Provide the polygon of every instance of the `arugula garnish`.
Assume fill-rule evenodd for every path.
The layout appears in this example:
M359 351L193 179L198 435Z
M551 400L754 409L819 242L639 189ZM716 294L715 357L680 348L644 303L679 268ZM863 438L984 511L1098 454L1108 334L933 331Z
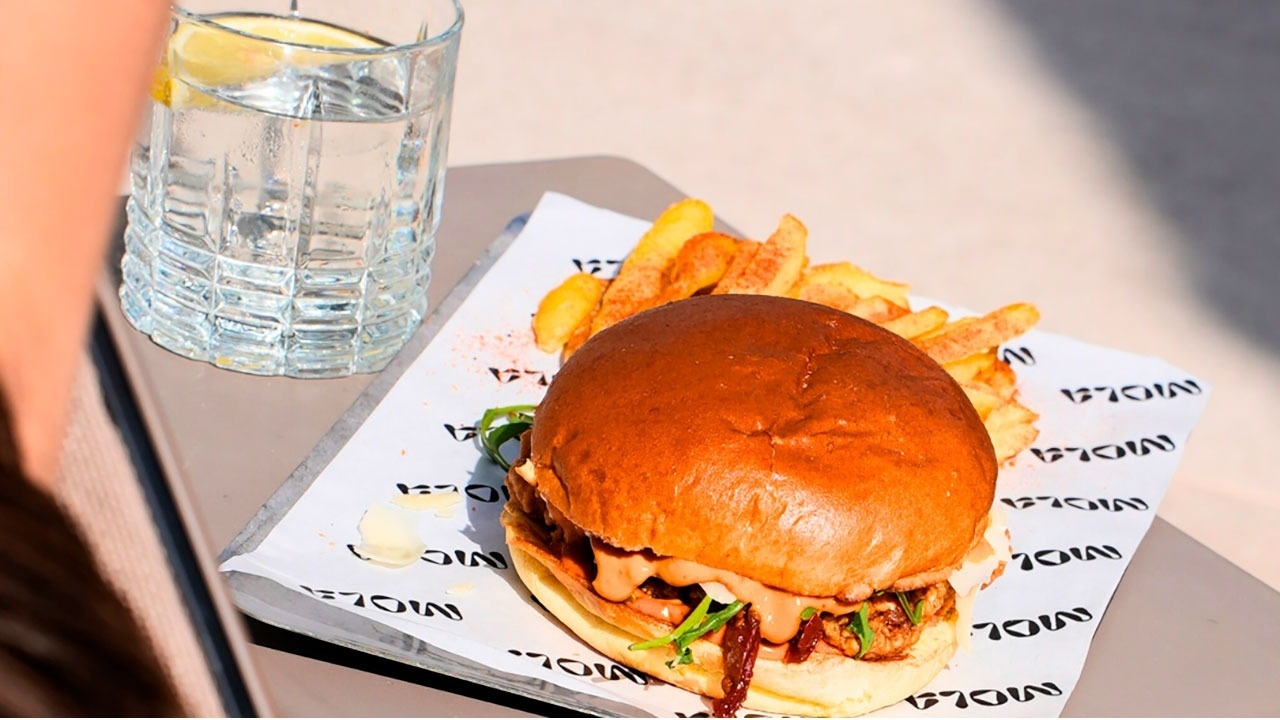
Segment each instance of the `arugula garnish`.
M675 644L677 657L667 663L668 667L693 663L693 656L689 648L695 640L722 627L746 605L742 601L736 601L713 613L708 613L712 600L710 596L705 596L680 625L667 635L632 644L628 649L634 651L646 650L669 644Z
M526 430L532 426L536 405L515 405L503 407L491 408L483 414L477 429L481 445L487 456L504 470L510 470L510 462L501 454L501 448L507 441L518 438ZM504 420L503 424L493 426L499 419Z
M913 605L909 600L905 592L895 592L896 596L900 605L906 613L909 619L913 625L919 625L922 620L923 598L919 600Z
M859 638L859 650L854 659L859 659L866 653L874 639L875 633L869 622L869 604L864 601L857 612L852 617L847 628Z
M815 615L818 611L815 607L807 607L800 613L800 619L805 622Z

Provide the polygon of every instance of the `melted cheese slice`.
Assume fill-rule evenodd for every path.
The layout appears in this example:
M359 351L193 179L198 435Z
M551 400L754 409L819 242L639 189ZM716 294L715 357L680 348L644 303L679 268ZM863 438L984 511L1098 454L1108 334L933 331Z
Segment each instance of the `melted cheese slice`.
M968 554L960 567L947 579L958 596L966 596L990 581L992 577L1002 563L1007 563L1012 559L1011 543L1008 533L1003 512L1000 508L993 507L989 514L989 522L982 539Z
M1002 563L1011 562L1012 549L1003 511L994 505L989 514L989 522L982 539L969 554L960 568L949 577L948 581L956 592L955 606L959 617L956 625L957 639L960 646L967 652L971 649L970 629L971 631L974 600L982 586L989 582Z

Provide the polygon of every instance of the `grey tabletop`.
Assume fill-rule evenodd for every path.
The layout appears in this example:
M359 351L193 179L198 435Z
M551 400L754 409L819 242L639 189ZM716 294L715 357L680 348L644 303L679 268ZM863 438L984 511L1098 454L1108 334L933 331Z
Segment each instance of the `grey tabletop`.
M1181 716L1274 715L1280 713L1280 625L1280 595L1157 517L1100 623L1083 675L1064 712L1071 716ZM116 339L165 470L173 482L182 482L195 507L200 538L214 554L226 546L372 380L371 375L324 381L253 377L222 370L167 353L127 326L108 280L100 293L110 331ZM551 708L260 625L252 626L256 666L281 714L302 716L411 715L501 716L556 711ZM437 305L514 216L532 209L543 192L554 190L633 216L651 217L684 194L647 169L624 159L597 157L451 169L429 300Z

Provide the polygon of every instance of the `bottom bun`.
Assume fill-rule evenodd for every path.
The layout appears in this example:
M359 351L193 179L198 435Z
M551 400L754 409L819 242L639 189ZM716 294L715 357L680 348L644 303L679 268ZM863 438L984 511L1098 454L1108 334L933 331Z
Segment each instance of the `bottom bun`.
M802 663L791 664L762 657L758 658L744 707L789 715L826 716L853 716L896 703L924 687L944 668L957 649L956 613L926 628L909 656L899 661L859 662L843 655L816 653ZM670 645L643 651L629 651L628 646L648 638L634 635L590 612L539 558L516 547L510 547L513 564L523 582L544 607L564 623L575 635L606 656L658 679L708 697L721 697L722 655L718 645L699 639L692 647L695 663L669 668L665 663L675 657Z

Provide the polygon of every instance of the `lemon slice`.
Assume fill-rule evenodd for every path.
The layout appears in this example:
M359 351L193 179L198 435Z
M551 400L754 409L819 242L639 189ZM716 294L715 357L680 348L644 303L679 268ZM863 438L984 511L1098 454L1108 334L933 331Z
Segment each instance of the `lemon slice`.
M211 18L213 25L182 20L170 39L164 57L153 81L151 94L155 100L176 109L190 107L228 107L199 89L236 85L268 78L284 67L314 67L344 60L343 54L326 52L326 48L350 49L385 47L382 43L353 31L314 21L263 15L232 15ZM225 31L221 28L229 28L252 36Z

